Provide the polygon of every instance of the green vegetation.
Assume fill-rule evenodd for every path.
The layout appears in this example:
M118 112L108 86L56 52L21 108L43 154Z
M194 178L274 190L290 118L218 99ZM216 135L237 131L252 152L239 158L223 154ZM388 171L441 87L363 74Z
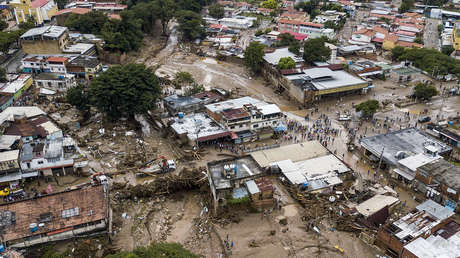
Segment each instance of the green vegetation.
M264 52L264 45L258 42L251 42L249 46L246 49L244 53L244 61L245 65L251 69L254 73L259 73L262 69L263 60Z
M438 36L441 36L443 29L443 24L439 24L437 27L438 32Z
M156 243L158 244L153 244L146 247L138 247L131 252L125 251L110 255L106 256L106 258L151 258L155 257L174 258L197 258L200 257L192 253L186 249L181 245L177 243Z
M421 82L417 84L414 89L414 97L418 98L416 99L429 100L434 96L438 95L438 92L435 86L426 84L427 83L421 83Z
M3 20L0 20L0 31L2 31L7 28L8 28L8 23Z
M158 79L151 70L147 68L142 64L128 64L121 66L112 66L105 72L91 82L90 89L90 98L91 104L98 108L100 111L105 113L110 119L115 120L124 116L132 117L135 114L142 114L157 107L155 103L161 94L161 90Z
M299 54L300 48L300 42L297 40L296 40L294 36L288 33L284 33L279 35L280 40L273 45L275 47L283 47L287 46L289 47L289 51L296 54Z
M326 48L325 43L329 40L325 37L320 37L322 38L309 39L305 42L304 47L304 52L303 57L305 62L311 64L316 61L326 61L329 57L331 53L331 51L327 46Z
M333 10L340 12L345 12L344 8L340 5L335 3L328 3L330 4L323 5L321 8L322 11Z
M29 17L27 21L28 22L23 22L19 24L19 30L4 32L0 32L0 50L1 52L5 52L15 43L17 43L21 35L28 31L30 29L35 27L35 22L34 18L30 17Z
M188 87L186 87L185 91L185 95L187 96L191 96L205 91L205 90L204 86L200 84L194 83L192 86Z
M404 13L414 8L414 5L415 1L413 0L402 0L401 4L398 10L399 13Z
M224 7L217 3L213 3L215 4L210 5L208 9L209 13L210 16L217 19L223 18L225 13Z
M0 68L0 82L5 82L7 81L6 76L6 72L5 68L1 67Z
M190 41L198 38L202 38L201 39L205 37L205 30L203 26L204 22L200 14L197 13L192 11L188 11L182 10L184 11L179 11L177 14L177 18L179 25L179 29L182 33L184 39Z
M424 44L423 37L419 36L417 36L414 41L416 43L424 45L422 44Z
M90 104L89 93L81 83L77 87L71 88L67 91L66 98L68 103L76 107L77 109L82 111L91 109L90 108Z
M355 106L355 110L358 112L361 112L362 116L362 118L371 118L376 112L379 108L380 107L379 102L380 101L374 100L369 100L364 102L363 102Z
M65 26L72 30L76 30L82 33L88 33L100 35L103 27L108 20L107 15L102 12L98 11L93 11L82 15L76 14L72 14L67 18L65 22Z
M441 51L444 54L450 56L455 49L450 45L446 45L448 46L442 46Z
M240 198L234 199L231 195L229 199L228 197L227 203L230 205L248 205L250 202L250 198L247 196Z
M284 57L280 59L278 64L277 67L279 70L292 69L296 67L296 64L294 60L290 57Z
M277 9L278 5L278 2L275 0L264 0L266 1L262 2L261 7L264 8L273 9Z
M392 55L393 59L401 61L404 60L413 61L414 66L425 71L430 74L435 75L444 75L449 74L460 75L460 61L450 57L434 49L418 48L411 48L413 49L399 47L395 47L392 51Z
M173 0L154 0L153 4L154 8L153 7L153 12L158 19L160 19L162 26L162 31L163 35L165 35L167 30L167 26L169 22L173 17L177 7Z

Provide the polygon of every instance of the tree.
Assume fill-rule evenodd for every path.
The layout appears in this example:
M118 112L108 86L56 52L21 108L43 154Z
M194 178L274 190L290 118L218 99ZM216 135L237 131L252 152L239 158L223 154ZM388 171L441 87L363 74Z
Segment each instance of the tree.
M258 73L261 71L263 62L264 50L264 45L258 42L251 42L244 52L244 61L245 65L249 67L254 73Z
M194 40L198 38L204 38L205 34L205 30L202 25L204 24L201 15L192 11L179 11L177 14L177 18L179 25L179 29L182 33L184 39L189 41Z
M331 20L329 20L325 22L324 25L325 28L328 28L336 30L337 29L337 25L336 25L335 21Z
M326 45L325 47L325 42L327 42L327 38L323 37L319 38L311 39L309 39L305 42L304 47L304 52L303 57L305 62L311 64L316 61L325 61L329 58L331 51Z
M262 8L275 9L278 7L278 4L276 0L264 0L266 1L262 2L261 6Z
M80 84L76 87L71 88L67 91L66 98L67 102L72 105L74 106L79 110L89 110L90 106L90 102L89 95L88 91L85 89L84 85Z
M107 21L104 25L101 32L105 41L104 48L109 51L114 52L120 51L121 52L126 52L139 49L142 44L143 37L144 35L141 29L142 23L140 19L135 18L133 13L128 11L124 11L120 13L122 20L117 20L111 19Z
M138 247L131 252L125 251L110 255L106 256L106 258L149 258L153 257L176 258L197 258L200 257L192 253L186 249L181 245L177 243L158 243L154 244L144 247L145 246Z
M131 12L133 17L142 20L142 31L146 32L147 33L153 33L157 16L158 16L157 12L157 8L159 8L160 7L156 5L156 3L152 1L153 2L140 2L136 4L129 9L129 12Z
M153 3L154 12L155 16L159 18L161 22L162 26L162 31L163 35L166 35L167 30L167 26L169 22L173 17L177 7L175 2L172 0L154 0Z
M191 11L197 13L199 13L204 5L206 5L206 1L187 0L176 0L176 4L179 10L187 11Z
M203 85L195 83L192 84L194 85L186 87L185 91L185 95L187 96L191 96L205 91L205 89Z
M341 5L333 3L331 3L326 5L325 5L322 7L321 8L322 11L333 10L340 12L345 12L344 8Z
M423 41L423 39L421 36L417 36L414 41L416 43L421 44L425 43Z
M441 51L444 54L450 56L455 49L450 45L446 45L448 46L442 46Z
M224 17L225 12L224 7L217 3L213 3L215 4L210 5L208 9L209 13L210 16L216 18L216 19L220 19Z
M405 48L401 46L395 46L391 51L391 56L393 60L398 60L400 56L402 56L405 52Z
M417 99L428 100L429 100L434 96L438 95L438 92L435 86L429 85L425 83L419 83L415 86L414 91L414 95Z
M296 63L295 62L291 57L284 57L279 60L277 67L279 70L292 69L296 67Z
M8 23L3 20L0 20L0 31L2 31L7 28L8 28Z
M102 12L98 11L94 11L84 14L72 14L67 18L65 22L65 26L71 29L76 30L82 33L101 34L101 31L108 19L107 15Z
M379 102L380 101L374 100L370 100L363 102L355 106L355 110L358 112L361 112L363 118L371 118L376 112L379 108L380 107Z
M414 8L414 0L403 0L398 10L399 13L404 13Z
M177 72L173 81L173 83L176 87L180 87L185 85L185 84L189 85L195 82L194 78L193 77L190 73L186 72Z
M128 64L121 66L112 66L105 72L101 74L91 82L90 89L90 93L91 103L110 118L114 120L124 116L132 116L136 114L144 113L156 107L155 103L161 94L161 90L158 79L154 74L152 70L147 68L142 64Z
M0 82L5 82L7 81L6 76L6 69L2 67L0 67Z

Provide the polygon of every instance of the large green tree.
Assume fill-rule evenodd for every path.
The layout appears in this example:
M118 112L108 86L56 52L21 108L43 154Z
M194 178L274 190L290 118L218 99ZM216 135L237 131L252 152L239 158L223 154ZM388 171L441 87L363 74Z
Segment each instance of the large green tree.
M6 72L5 68L1 67L0 68L0 82L5 82L7 81L6 76Z
M79 110L89 110L90 106L89 92L85 89L84 85L80 84L77 87L71 88L67 91L66 98L67 102L72 105L76 107Z
M102 34L105 42L104 49L114 52L118 51L123 52L127 52L139 49L142 44L143 37L144 35L141 29L142 25L142 21L136 18L133 13L128 11L125 11L121 13L122 20L117 20L111 19L105 24L102 30Z
M419 83L415 86L414 91L414 95L417 99L428 100L429 100L434 96L438 95L438 92L435 86L426 84L427 83Z
M210 5L208 9L209 13L210 16L216 18L216 19L220 19L224 17L225 12L224 7L217 3L213 3L215 4Z
M161 22L162 26L162 33L165 35L167 31L167 26L169 22L173 17L177 7L176 3L172 0L154 0L153 3L154 12L157 18L159 18Z
M205 34L205 30L203 26L204 22L200 14L197 13L192 11L188 11L182 10L184 11L179 11L177 14L177 18L179 25L179 29L182 33L183 38L188 41L194 40L198 38L204 38Z
M107 114L109 118L116 119L125 116L132 116L136 114L144 113L156 107L155 103L161 94L158 78L154 75L153 71L147 68L142 64L128 64L121 66L112 66L105 72L91 82L90 89L90 93L91 103L101 111Z
M8 28L8 23L6 21L2 20L0 20L0 31L2 31L7 28Z
M304 47L304 52L303 57L305 62L311 64L316 61L325 61L329 58L331 51L325 44L327 42L327 38L323 37L319 38L309 39L305 42Z
M401 46L395 46L391 51L391 56L393 60L398 60L400 56L402 56L405 52L405 48Z
M156 244L150 245L146 247L138 247L131 252L126 251L120 252L116 254L106 256L106 258L154 258L158 257L169 258L197 258L199 257L186 249L181 245L177 243L160 243Z
M295 62L291 57L284 57L279 60L277 67L279 70L292 69L296 67L296 63Z
M261 7L271 9L276 9L278 5L277 1L275 0L264 0L266 1L262 2Z
M244 61L245 65L251 69L254 73L258 73L262 70L264 51L264 45L258 42L251 42L247 48L245 49L244 56Z
M103 27L108 20L108 18L106 14L102 12L98 11L93 11L85 14L72 14L67 18L65 22L65 26L73 30L76 30L82 33L100 34Z
M379 108L380 107L379 102L380 101L374 100L369 100L364 102L363 102L355 106L355 108L357 112L361 112L362 116L362 118L371 118L376 112Z
M414 8L414 5L415 1L413 0L402 0L401 4L398 10L400 14L401 13L404 13Z

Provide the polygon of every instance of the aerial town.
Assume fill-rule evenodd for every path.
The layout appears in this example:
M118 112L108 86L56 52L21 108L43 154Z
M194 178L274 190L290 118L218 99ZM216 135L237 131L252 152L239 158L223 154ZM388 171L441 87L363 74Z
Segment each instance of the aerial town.
M460 258L460 0L368 0L94 0L0 0L0 179L0 257L11 258L103 257L108 258L187 257L251 257Z

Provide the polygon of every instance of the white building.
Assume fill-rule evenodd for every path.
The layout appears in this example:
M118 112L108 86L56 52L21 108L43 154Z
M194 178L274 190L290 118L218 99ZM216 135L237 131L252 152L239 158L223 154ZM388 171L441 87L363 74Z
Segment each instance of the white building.
M231 28L242 29L247 29L254 25L253 24L253 23L256 19L255 17L235 16L236 17L228 18L223 18L218 21L221 25Z
M59 92L66 91L70 88L75 87L77 83L76 82L75 75L73 74L68 74L48 73L41 73L36 75L35 79L35 83L37 87L44 88L57 91Z

